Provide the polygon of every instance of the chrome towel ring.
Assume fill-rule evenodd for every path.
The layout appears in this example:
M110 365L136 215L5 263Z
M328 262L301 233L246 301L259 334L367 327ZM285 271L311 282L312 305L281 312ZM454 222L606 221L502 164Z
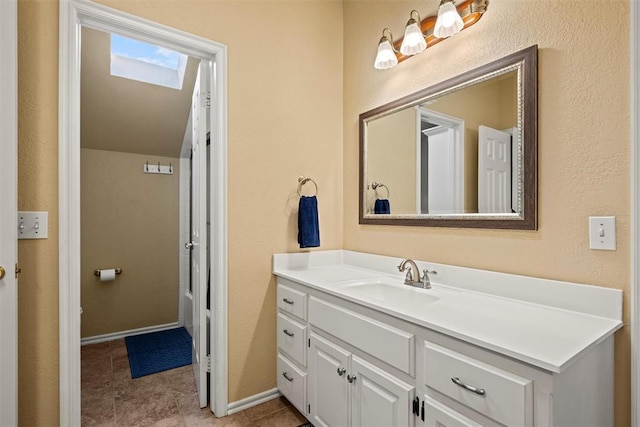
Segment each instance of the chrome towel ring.
M311 178L306 177L302 176L298 176L298 185L297 192L299 196L302 196L301 192L302 188L306 183L310 182L314 184L315 188L315 193L310 196L314 196L317 195L318 191L318 186L316 182Z
M387 193L387 200L390 196L390 192L389 189L386 185L382 183L372 182L371 186L373 190L375 190L380 187L384 187L386 189ZM377 191L376 192L377 194Z

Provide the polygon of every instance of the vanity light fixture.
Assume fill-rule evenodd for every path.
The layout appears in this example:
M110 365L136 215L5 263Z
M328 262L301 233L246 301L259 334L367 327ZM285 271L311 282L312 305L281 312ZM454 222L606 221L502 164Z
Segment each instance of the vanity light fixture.
M412 10L405 28L404 37L400 40L394 42L390 28L383 29L383 35L379 42L377 54L374 65L376 69L386 69L394 67L399 63L423 51L427 48L475 24L481 17L486 10L489 0L458 0L459 4L455 5L454 0L441 0L437 16L430 16L421 20L418 11Z
M415 10L410 11L410 18L406 25L404 36L400 49L400 52L404 55L414 55L422 52L427 48L427 44L425 40L425 36L422 32L419 25L421 20L419 13ZM414 14L417 15L417 21L413 18Z
M396 55L396 51L393 45L393 39L391 31L388 27L383 30L383 34L379 42L377 54L374 65L375 69L386 69L394 67L398 63L398 59ZM389 37L385 36L388 31Z
M433 32L434 36L438 38L447 38L461 31L464 26L462 18L456 8L453 0L441 0L439 8L437 20Z

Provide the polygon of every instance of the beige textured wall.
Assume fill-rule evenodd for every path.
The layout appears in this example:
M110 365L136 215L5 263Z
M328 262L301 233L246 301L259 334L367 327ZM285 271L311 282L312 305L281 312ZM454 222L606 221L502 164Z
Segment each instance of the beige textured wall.
M400 34L411 8L424 9L421 1L398 1L388 2L347 0L344 11L345 31L344 109L345 245L348 249L590 284L621 289L625 292L625 324L629 321L630 264L629 213L630 206L629 173L629 2L621 0L604 1L546 0L491 1L486 14L475 26L386 71L377 71L372 66L381 30L388 25L396 36ZM537 231L510 231L358 225L358 114L534 44L539 45L539 227ZM617 426L630 426L630 339L628 326L616 334L615 412ZM589 215L616 215L618 248L615 252L595 251L588 249L588 219Z
M343 247L342 83L343 79L342 21L343 9L340 1L173 1L103 0L105 5L224 43L228 46L229 202L229 401L235 401L275 387L275 281L271 274L271 257L274 252L299 251L296 241L297 177L302 174L312 177L318 184L321 249L334 249ZM58 261L57 195L58 1L19 0L19 210L49 210L49 239L45 241L20 241L19 258L24 270L19 289L19 414L21 425L55 426L59 420L58 365Z
M90 149L81 149L81 302L83 309L81 328L82 338L169 323L178 321L179 205L179 159ZM166 165L173 164L174 175L144 174L141 166L147 161ZM102 282L94 274L94 269L119 267L124 270L114 281Z
M416 208L416 111L413 107L375 120L368 123L367 160L368 168L367 175L369 183L376 182L385 184L389 190L390 209L392 214L416 214ZM372 214L376 196L376 191L368 190L368 206ZM387 198L387 190L383 188L377 188L377 198Z

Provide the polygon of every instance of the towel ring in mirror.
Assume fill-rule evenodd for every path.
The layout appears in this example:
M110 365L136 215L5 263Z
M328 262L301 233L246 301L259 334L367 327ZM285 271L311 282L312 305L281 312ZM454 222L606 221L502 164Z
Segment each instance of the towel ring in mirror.
M388 187L384 184L382 183L372 182L371 186L373 190L376 190L376 195L377 193L377 188L385 187L387 194L387 199L391 198L390 197L390 191Z

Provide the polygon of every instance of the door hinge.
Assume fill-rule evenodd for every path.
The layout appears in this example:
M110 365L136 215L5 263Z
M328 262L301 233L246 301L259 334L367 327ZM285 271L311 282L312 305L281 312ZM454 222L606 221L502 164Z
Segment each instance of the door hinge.
M308 346L310 349L310 337L308 340Z
M206 372L209 373L211 372L211 356L209 355L207 355L206 360Z
M308 414L311 414L311 408L309 403L308 408Z
M209 109L211 108L211 92L201 93L201 106L206 108Z
M15 276L16 280L18 278L18 274L20 274L22 270L21 269L18 264L17 262L15 265Z

